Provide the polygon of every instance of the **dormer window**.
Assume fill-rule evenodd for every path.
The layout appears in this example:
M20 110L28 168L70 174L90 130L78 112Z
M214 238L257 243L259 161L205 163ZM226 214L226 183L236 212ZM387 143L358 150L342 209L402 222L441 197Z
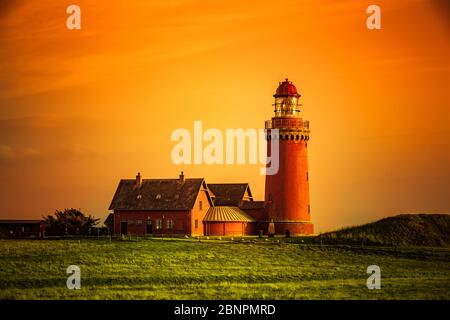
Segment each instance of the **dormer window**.
M161 194L157 194L156 197L157 200L161 199Z

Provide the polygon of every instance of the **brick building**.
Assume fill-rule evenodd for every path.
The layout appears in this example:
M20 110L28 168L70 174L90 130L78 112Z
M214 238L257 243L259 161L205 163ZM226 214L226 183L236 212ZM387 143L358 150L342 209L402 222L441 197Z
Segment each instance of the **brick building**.
M45 230L45 224L40 220L0 220L0 238L42 238Z
M314 229L311 220L311 210L309 200L309 176L307 151L310 134L309 121L304 120L300 111L299 94L295 86L287 79L280 83L274 95L274 117L266 122L267 155L271 156L272 143L276 140L279 145L279 169L276 174L265 176L265 201L254 201L250 188L249 183L207 184L203 178L185 179L183 172L178 179L144 179L138 174L135 179L121 180L110 206L113 211L105 223L114 234L156 234L213 235L238 235L267 233L270 227L275 234L312 234Z
M190 235L194 236L201 235L242 235L255 233L256 221L251 215L254 210L250 210L248 214L239 208L245 203L254 202L248 184L218 184L208 185L203 178L186 179L182 171L178 179L142 179L140 173L133 179L125 179L121 180L109 208L113 213L109 215L105 223L111 230L113 234Z

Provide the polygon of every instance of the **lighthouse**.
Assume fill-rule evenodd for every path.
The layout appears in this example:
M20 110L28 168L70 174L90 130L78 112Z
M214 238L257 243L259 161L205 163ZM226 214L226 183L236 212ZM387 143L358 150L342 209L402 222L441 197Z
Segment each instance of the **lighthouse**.
M315 231L311 220L311 212L309 196L309 180L307 150L310 135L309 122L302 117L299 100L300 95L293 83L287 79L280 83L274 95L275 100L274 107L274 116L265 123L267 143L267 155L273 157L277 155L271 154L272 141L279 140L279 171L273 175L266 175L265 187L266 227L272 220L275 228L275 234L288 234L292 235L311 234Z

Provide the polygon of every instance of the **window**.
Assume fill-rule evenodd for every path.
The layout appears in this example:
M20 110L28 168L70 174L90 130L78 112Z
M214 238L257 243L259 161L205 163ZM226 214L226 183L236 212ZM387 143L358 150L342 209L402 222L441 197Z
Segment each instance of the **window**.
M157 219L156 222L156 228L157 230L161 230L162 228L162 219Z
M198 219L196 219L195 222L195 229L198 229Z
M167 224L167 229L173 229L174 227L174 221L172 219L168 219L166 223L167 223L166 226Z
M201 200L199 202L199 210L202 211L203 209L203 204Z
M136 220L136 224L138 225L142 225L143 221L141 220Z
M308 213L310 213L310 205L308 205Z
M142 195L140 194L138 195L137 196L138 201L139 200L142 199Z
M161 194L157 194L156 197L156 199L161 199Z

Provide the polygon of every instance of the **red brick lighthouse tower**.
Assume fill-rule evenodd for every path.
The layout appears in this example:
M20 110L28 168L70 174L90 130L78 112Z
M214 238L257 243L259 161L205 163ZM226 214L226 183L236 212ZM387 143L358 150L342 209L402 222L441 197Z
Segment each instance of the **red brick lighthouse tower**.
M310 215L309 184L307 150L310 132L309 127L309 121L305 121L300 113L299 93L294 85L287 78L284 82L280 83L275 93L274 116L272 120L266 121L268 144L268 155L273 156L270 150L275 138L279 143L279 171L273 175L266 175L265 193L266 213L267 222L274 221L276 234L310 234L314 233ZM278 134L272 129L279 129Z

